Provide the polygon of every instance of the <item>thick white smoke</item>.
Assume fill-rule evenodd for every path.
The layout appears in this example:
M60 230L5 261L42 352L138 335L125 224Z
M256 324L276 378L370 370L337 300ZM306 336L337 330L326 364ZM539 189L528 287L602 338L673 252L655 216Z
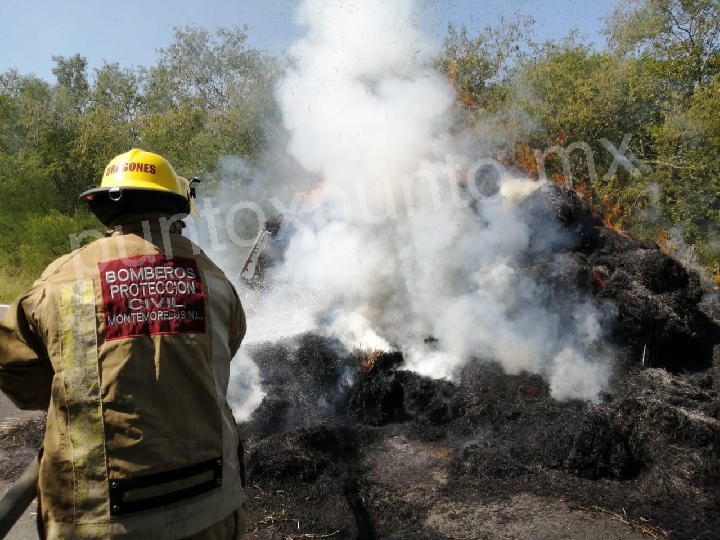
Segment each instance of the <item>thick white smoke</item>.
M501 362L510 373L526 370L546 376L557 399L597 399L610 377L609 360L601 353L602 315L590 300L558 301L518 267L523 254L530 250L531 236L558 236L547 242L563 241L555 223L540 233L518 216L516 203L534 189L529 183L502 178L501 196L484 198L475 184L466 185L458 163L469 169L476 156L460 147L462 138L450 133L450 109L455 99L451 86L430 65L437 51L422 30L422 15L412 0L304 0L299 9L299 20L306 30L306 36L289 49L292 65L276 89L285 125L290 134L288 151L307 172L321 178L323 189L302 202L309 211L302 227L290 238L282 265L272 277L287 286L281 290L304 291L313 323L349 347L402 349L408 368L429 376L453 378L463 364L474 358ZM286 304L278 295L269 295L257 312L257 323Z

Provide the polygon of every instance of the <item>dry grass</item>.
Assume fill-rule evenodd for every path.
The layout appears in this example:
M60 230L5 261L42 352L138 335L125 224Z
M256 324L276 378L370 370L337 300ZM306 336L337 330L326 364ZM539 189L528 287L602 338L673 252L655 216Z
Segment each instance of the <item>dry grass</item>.
M22 275L20 276L16 276L10 273L5 269L0 266L0 304L9 304L29 288L33 281L33 278Z
M11 419L0 422L0 455L4 456L0 462L0 481L14 481L36 455L44 437L46 417L43 413L38 415L20 419Z
M583 506L564 500L572 510L576 510L591 511L600 513L609 516L613 519L630 527L636 531L654 538L670 538L670 533L662 528L649 524L649 520L643 518L631 519L626 515L611 511L605 508L598 506Z
M44 414L39 413L25 418L10 419L0 422L0 444L4 448L8 448L12 449L27 446L34 448L39 447L42 442L44 435L46 418Z
M248 531L248 535L253 538L269 536L270 537L280 537L284 540L317 539L332 538L339 534L339 530L329 533L304 533L300 531L302 520L295 517L291 517L284 506L277 512L259 508L260 515L253 525ZM261 494L253 497L256 503L261 505L261 499L267 495L256 483L252 486ZM281 491L277 491L276 495L286 495Z

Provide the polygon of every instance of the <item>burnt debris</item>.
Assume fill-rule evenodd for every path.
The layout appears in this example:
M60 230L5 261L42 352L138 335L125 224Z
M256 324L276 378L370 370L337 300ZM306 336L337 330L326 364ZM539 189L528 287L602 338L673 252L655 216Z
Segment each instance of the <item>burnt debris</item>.
M422 533L418 538L456 538L445 534L442 519L428 531L425 519L439 503L475 507L522 494L571 502L578 507L596 507L624 513L630 523L643 523L657 531L670 531L672 538L713 538L720 525L720 399L711 372L679 375L658 368L630 369L600 404L551 400L547 383L535 374L506 375L497 364L474 362L464 368L457 382L434 380L403 370L398 353L344 351L314 335L303 336L280 347L273 345L271 357L262 345L260 365L271 373L283 372L296 381L287 387L285 377L271 376L264 385L269 397L242 428L248 439L248 473L251 483L253 523L251 538L276 538L280 534L335 535L339 538L407 538ZM354 368L354 380L347 382L348 368ZM308 372L298 377L300 367Z

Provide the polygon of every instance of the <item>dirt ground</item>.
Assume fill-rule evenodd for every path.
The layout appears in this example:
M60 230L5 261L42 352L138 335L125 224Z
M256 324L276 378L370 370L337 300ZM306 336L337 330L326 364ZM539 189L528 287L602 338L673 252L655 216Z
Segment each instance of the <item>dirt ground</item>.
M344 477L330 466L314 479L306 463L296 463L296 474L306 474L307 484L298 485L291 481L268 482L263 478L252 480L248 492L251 511L248 538L265 539L293 539L310 538L424 540L534 540L538 539L597 540L632 539L671 537L658 528L643 527L643 523L598 507L582 507L565 499L520 492L511 495L482 500L474 494L449 489L448 467L452 464L452 448L412 440L400 435L372 444L356 464L357 475ZM251 458L251 471L258 468ZM349 461L346 455L340 461Z
M457 540L615 540L625 539L634 540L662 537L656 534L649 535L638 532L620 516L607 514L598 509L577 509L565 501L520 494L507 499L490 502L480 506L439 499L425 518L419 522L417 532L384 535L375 533L365 537L381 540L387 538L402 540L441 538ZM329 528L326 532L302 533L303 516L253 515L251 501L251 520L247 538L297 539L306 538L348 538L339 531ZM292 531L295 521L297 525L296 532Z

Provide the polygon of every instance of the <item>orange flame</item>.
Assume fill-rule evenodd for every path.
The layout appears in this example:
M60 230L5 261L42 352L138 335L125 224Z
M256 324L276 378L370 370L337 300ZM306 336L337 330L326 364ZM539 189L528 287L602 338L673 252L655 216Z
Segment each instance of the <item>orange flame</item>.
M553 181L557 184L561 185L565 185L567 184L567 180L564 174L562 173L555 173L553 176Z
M657 234L656 239L655 238L656 243L662 252L667 255L673 257L677 254L679 247L674 241L672 241L667 231L662 231Z
M593 196L593 191L591 187L583 185L578 183L574 185L574 187L575 191L589 199Z
M467 107L471 109L476 107L476 102L471 97L467 95L463 95L461 98L462 103Z
M292 189L304 199L310 199L313 195L322 193L326 182L318 182L316 187L313 189L305 191L301 191L292 184L288 184Z
M528 141L524 141L516 147L515 163L527 173L530 178L537 179L539 175L538 170L537 162L534 151L531 149Z
M369 374L376 370L384 370L392 368L401 364L402 362L402 354L398 351L386 351L377 350L373 351L363 351L358 353L365 358L359 370L361 374Z
M609 195L605 195L604 200L604 204L606 208L604 219L604 225L608 227L619 231L623 231L619 224L613 222L617 219L623 214L622 208L619 203L612 203Z

